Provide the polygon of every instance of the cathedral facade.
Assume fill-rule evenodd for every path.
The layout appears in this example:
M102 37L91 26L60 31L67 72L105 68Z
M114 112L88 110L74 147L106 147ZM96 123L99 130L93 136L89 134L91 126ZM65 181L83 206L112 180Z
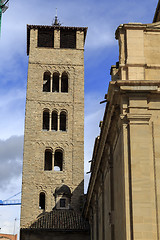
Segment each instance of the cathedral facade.
M131 23L120 25L116 31L116 38L119 43L119 61L111 69L111 75L112 79L109 84L108 92L105 97L106 105L103 121L101 124L100 136L96 138L91 165L91 174L84 214L90 220L91 234L91 239L96 240L158 240L160 236L160 150L160 49L160 17L159 13L160 7L159 3L152 24Z

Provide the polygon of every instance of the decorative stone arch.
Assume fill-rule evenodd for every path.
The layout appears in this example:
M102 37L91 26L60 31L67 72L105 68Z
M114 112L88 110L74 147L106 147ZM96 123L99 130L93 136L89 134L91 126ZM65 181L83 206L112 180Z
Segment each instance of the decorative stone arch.
M47 70L47 72L46 70L43 74L43 92L50 92L51 78L51 72Z

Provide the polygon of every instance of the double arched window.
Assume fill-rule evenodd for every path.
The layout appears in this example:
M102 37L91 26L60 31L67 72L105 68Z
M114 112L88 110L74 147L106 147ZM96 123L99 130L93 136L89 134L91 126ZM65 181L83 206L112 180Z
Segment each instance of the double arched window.
M46 108L43 112L43 130L50 131L48 130L57 131L66 131L67 129L67 115L66 111L62 110L61 112L58 112L55 110L51 112L47 109Z
M56 149L54 153L54 171L62 171L63 169L63 151L60 149ZM53 151L49 149L46 149L45 152L44 166L44 170L47 171L51 171L53 168L53 160L52 162L53 156Z
M45 71L47 72L44 72L43 77L43 92L58 92L67 93L68 91L68 74L65 72L63 72L61 76L59 73L60 72L54 72L52 75L49 71Z

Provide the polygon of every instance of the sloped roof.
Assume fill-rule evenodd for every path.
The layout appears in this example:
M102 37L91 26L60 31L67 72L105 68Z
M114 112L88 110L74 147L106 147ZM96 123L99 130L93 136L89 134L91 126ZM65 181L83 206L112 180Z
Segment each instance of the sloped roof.
M64 231L89 231L89 223L83 218L81 214L73 210L61 210L55 209L50 212L46 213L45 213L37 220L32 224L28 230L41 230L39 229L44 230Z

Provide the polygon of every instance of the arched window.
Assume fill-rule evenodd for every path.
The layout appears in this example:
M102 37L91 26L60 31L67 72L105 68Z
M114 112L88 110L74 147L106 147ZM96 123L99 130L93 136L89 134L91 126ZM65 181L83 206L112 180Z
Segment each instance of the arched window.
M51 76L50 71L49 73L48 71L44 73L43 78L43 92L50 92L50 80Z
M63 163L63 152L62 151L58 149L58 150L55 151L54 158L54 170L57 171L62 171Z
M43 130L47 130L48 132L49 128L49 111L47 110L46 109L43 113Z
M61 92L68 92L68 77L67 73L64 72L62 75L61 80Z
M51 128L53 131L57 131L58 127L58 115L56 111L53 111L52 114L52 123Z
M45 210L45 193L43 192L41 192L39 196L39 208Z
M45 157L44 166L44 170L48 170L48 171L52 170L52 151L50 149L46 149L45 152Z
M52 88L52 92L59 92L59 72L58 74L57 72L53 74L53 81Z
M61 112L60 115L60 130L62 131L66 131L66 113L65 112Z

